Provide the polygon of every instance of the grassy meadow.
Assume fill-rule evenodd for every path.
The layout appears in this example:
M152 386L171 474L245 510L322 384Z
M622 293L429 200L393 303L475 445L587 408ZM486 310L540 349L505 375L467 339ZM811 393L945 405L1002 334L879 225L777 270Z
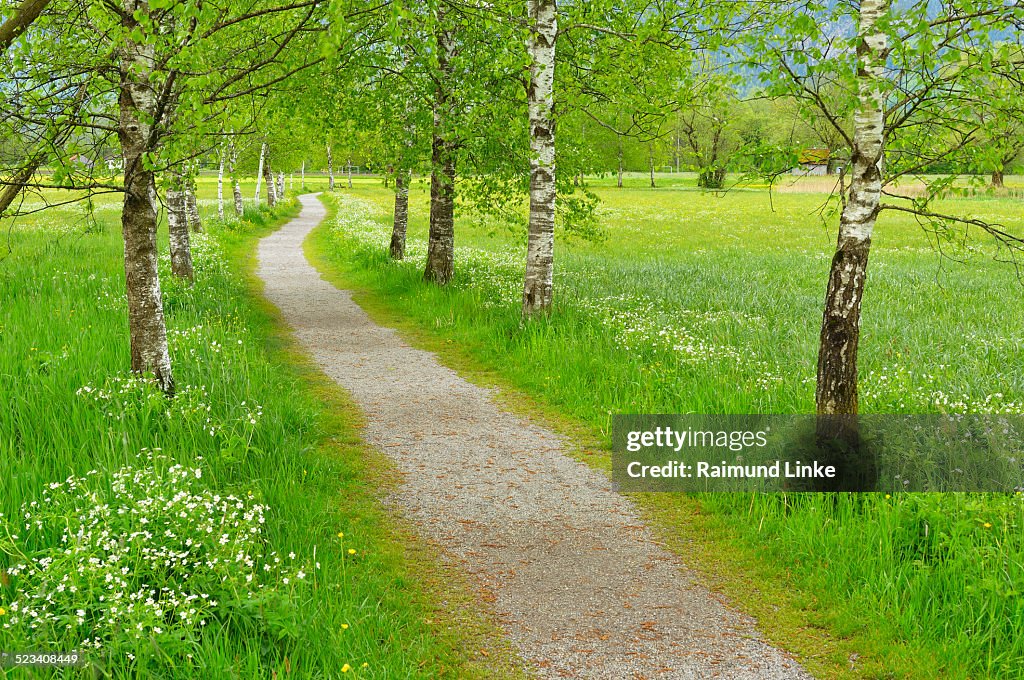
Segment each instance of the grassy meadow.
M119 205L113 197L98 200L91 214L72 206L6 222L0 261L0 625L0 651L79 651L88 665L59 672L62 677L163 678L513 677L517 672L458 577L383 508L382 497L395 480L385 459L361 444L357 411L333 385L309 366L283 332L274 312L261 302L251 269L256 238L298 210L294 200L272 212L248 207L245 220L214 221L215 184L204 179L199 194L209 233L193 236L197 283L189 288L169 276L164 234L161 271L177 394L172 401L130 375ZM0 668L0 677L51 677L51 670Z
M313 236L308 249L339 283L357 289L361 305L466 371L505 387L510 402L526 403L595 445L580 451L587 462L606 468L613 413L813 413L815 368L822 299L835 237L835 219L822 220L821 180L786 180L772 192L751 186L713 195L695 189L693 177L659 177L658 189L637 173L619 190L611 178L592 180L604 239L595 243L556 234L556 308L552 317L521 324L519 311L526 230L475 216L465 205L456 222L456 278L446 290L422 282L429 198L427 182L417 180L411 194L408 258L400 264L387 259L393 194L375 180L363 180L328 199L337 214ZM1017 496L935 494L824 496L739 494L695 497L650 494L637 497L665 540L712 583L758 617L769 636L798 651L810 669L827 677L1020 678L1024 668L1024 498ZM1024 291L1013 267L978 234L933 234L906 215L886 212L875 231L864 304L860 357L862 410L873 413L1024 413L1024 315L1019 312ZM943 211L980 216L1019 226L1024 219L1021 178L1009 178L1010 196L981 195L943 202Z

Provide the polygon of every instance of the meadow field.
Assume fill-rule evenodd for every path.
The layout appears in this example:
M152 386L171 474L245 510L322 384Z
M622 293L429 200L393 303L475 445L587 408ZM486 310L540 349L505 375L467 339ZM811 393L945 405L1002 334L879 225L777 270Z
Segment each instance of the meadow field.
M413 340L437 351L455 366L504 388L509 402L546 415L588 443L579 455L596 466L607 467L612 413L813 413L817 345L825 283L836 236L834 218L822 219L821 179L785 180L771 196L764 187L736 187L720 195L698 191L691 176L659 176L659 188L650 189L646 175L636 174L619 190L609 178L591 179L603 239L594 242L557 234L555 313L524 325L519 314L525 246L523 229L479 217L462 204L456 232L456 274L451 287L423 284L429 185L420 179L411 191L408 258L398 264L387 257L393 194L369 178L328 198L337 215L309 241L309 250L338 283L361 291L357 300L385 323L397 325ZM1020 495L917 494L832 496L739 494L693 497L648 494L637 497L670 546L760 620L769 635L798 650L811 669L828 676L891 677L1021 678L1024 654L1024 500ZM979 233L936 234L906 216L884 212L874 235L864 307L860 355L862 410L869 413L1024 413L1024 315L1019 313L1024 288L1013 265ZM1024 215L1020 178L1010 177L1008 196L981 195L942 202L941 210L1019 225Z
M164 300L179 391L172 400L130 373L119 202L113 197L99 199L90 215L76 205L6 222L0 262L0 601L0 651L78 651L88 664L57 674L63 677L155 678L359 677L408 678L515 676L501 665L504 653L453 574L438 563L433 552L386 512L380 499L396 481L385 458L363 446L358 435L359 415L340 392L306 365L259 296L250 271L255 240L298 210L294 200L272 212L248 207L245 220L216 223L213 182L202 182L200 195L209 233L193 235L197 282L190 288L169 276L164 235L161 264ZM53 670L0 667L0 678L51 677Z
M76 648L111 677L285 677L332 677L340 671L362 677L520 677L520 665L479 613L470 590L381 501L396 480L387 459L360 443L358 410L305 360L261 298L251 273L255 241L295 212L293 201L274 212L249 208L243 221L216 222L213 180L202 178L199 199L210 233L195 237L196 285L189 289L161 271L179 394L172 401L128 373L119 206L113 198L18 219L6 226L0 255L0 485L0 649ZM612 413L811 413L816 345L824 280L835 235L816 212L825 200L814 180L793 180L770 197L762 186L712 195L695 189L692 176L659 176L656 190L638 173L620 190L608 179L589 180L599 198L600 241L558 235L555 313L523 325L519 305L525 237L516 227L477 217L463 205L457 228L456 279L446 290L422 282L429 186L418 180L412 192L408 258L400 264L387 258L393 193L373 177L324 195L332 215L307 243L307 252L335 283L356 289L359 304L473 379L500 387L502 403L550 423L578 442L580 459L606 470ZM662 541L819 677L908 678L1019 678L1024 664L1024 504L1020 495L639 495L634 495ZM877 229L866 296L861 354L863 409L875 413L1024 413L1022 288L1014 270L983 239L934 241L915 221L886 214ZM1024 215L1020 199L984 195L950 202L943 208L1015 222ZM215 530L201 565L174 560ZM237 510L236 526L220 531L212 521ZM187 568L197 591L174 585ZM162 594L139 591L142 582L163 583ZM308 190L325 188L311 175Z

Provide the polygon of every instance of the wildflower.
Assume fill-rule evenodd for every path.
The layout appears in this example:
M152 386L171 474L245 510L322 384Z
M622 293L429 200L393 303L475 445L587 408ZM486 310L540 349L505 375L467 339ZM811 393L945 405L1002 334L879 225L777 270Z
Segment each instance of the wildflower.
M341 671L342 673L346 673L350 671L351 670L351 666L347 663L342 666Z
M341 630L346 630L349 628L349 624L345 623L341 624Z
M6 614L7 612L6 608L0 607L0 616L2 616Z
M350 548L349 550L348 548L348 554L351 555L355 555L357 551L354 549Z
M983 525L984 528L988 529L992 527L992 524L988 522L985 522Z
M337 537L340 539L344 537L344 533L342 532L338 532Z

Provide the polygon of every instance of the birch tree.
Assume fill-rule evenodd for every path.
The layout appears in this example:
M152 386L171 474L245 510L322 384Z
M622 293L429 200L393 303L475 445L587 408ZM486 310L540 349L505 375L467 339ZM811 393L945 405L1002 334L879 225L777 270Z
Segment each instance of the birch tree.
M556 0L529 0L530 32L529 36L530 74L529 84L527 88L531 153L530 164L530 209L528 231L528 240L522 309L524 316L549 310L552 304L556 194L555 157L554 91L557 21Z
M889 0L862 0L860 4L857 52L857 94L859 105L854 117L852 144L850 193L840 219L838 241L827 284L818 358L816 402L819 415L857 414L857 352L859 343L861 308L872 234L881 205L884 156L885 90L883 83L889 49L887 36L881 25L889 11Z
M447 7L442 3L437 6L434 39L436 47L436 69L434 76L433 122L432 127L430 209L426 265L424 273L424 279L442 285L447 284L453 275L454 265L454 220L456 157L456 142L453 138L454 115L453 74L453 60L456 48L454 30L450 22Z
M956 0L937 6L924 1L894 6L887 0L862 0L854 5L807 7L796 13L782 2L771 11L759 4L745 34L770 96L790 98L817 109L851 149L849 168L850 184L838 198L841 208L837 240L830 267L820 331L815 399L819 415L844 417L858 414L858 357L862 308L871 243L879 216L889 211L913 214L930 233L947 233L959 229L973 229L987 234L1014 260L1024 247L1019 230L935 209L935 202L947 194L955 176L928 180L924 196L909 196L891 190L900 178L917 177L936 164L956 159L978 139L984 115L999 116L1001 96L987 81L1006 70L1007 51L999 48L1000 35L1014 34L1022 18L1022 7L996 0ZM847 127L847 112L853 111L851 127Z

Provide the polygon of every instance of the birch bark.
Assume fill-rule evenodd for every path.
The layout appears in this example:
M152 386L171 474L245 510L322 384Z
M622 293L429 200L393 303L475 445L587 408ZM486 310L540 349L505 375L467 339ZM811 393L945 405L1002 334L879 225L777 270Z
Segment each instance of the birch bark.
M557 25L557 13L556 0L529 0L529 10L531 27L528 47L531 59L531 74L527 92L531 146L530 209L528 232L528 241L522 308L523 315L549 311L553 301L554 236L555 209L556 205L554 91Z
M850 194L841 216L836 252L832 261L826 296L821 330L817 374L816 404L818 415L856 415L858 410L857 357L863 292L872 234L879 210L883 180L885 107L883 83L888 46L886 35L878 24L889 11L889 0L863 0L860 4L858 58L858 90L859 108L855 114Z
M203 226L197 203L195 179L193 178L185 182L184 197L186 224L188 229L194 232L203 232Z
M263 167L264 179L266 184L267 206L273 208L276 204L276 198L275 181L269 157L269 156L264 160Z
M260 202L261 185L264 173L265 158L267 147L266 142L261 145L256 181L255 196L255 204L258 209Z
M190 248L190 240L187 216L186 193L179 188L167 190L165 203L167 210L170 255L172 275L190 281L194 280L194 272Z
M237 155L237 151L232 140L229 147L228 161L229 165L229 174L231 178L233 195L234 209L236 216L240 218L244 213L244 208L243 199L240 182L236 173Z
M424 278L444 286L452 279L454 265L454 209L455 187L455 146L450 136L452 96L448 89L451 81L452 67L451 61L454 53L454 41L450 28L446 27L443 5L438 11L438 28L436 36L438 53L438 81L435 85L435 97L433 105L432 156L430 222L427 257Z
M222 222L224 219L224 196L223 191L224 169L225 162L224 159L224 149L222 145L219 151L218 181L217 184L217 203L218 219Z
M122 228L125 251L125 269L132 372L152 375L164 393L173 394L174 388L162 303L157 260L157 205L154 172L147 164L146 155L151 151L155 137L152 126L157 114L157 94L150 80L154 67L155 57L153 46L127 38L119 53L118 135L124 163L124 201L122 215ZM137 27L134 12L149 13L147 0L122 0L122 21L128 35Z
M404 259L408 221L408 203L409 183L411 179L411 172L400 170L396 175L395 182L396 188L394 208L393 229L389 252L393 259L399 260Z
M335 189L335 180L333 170L333 159L330 144L328 144L326 149L327 153L328 172L329 178L329 191L333 192Z

